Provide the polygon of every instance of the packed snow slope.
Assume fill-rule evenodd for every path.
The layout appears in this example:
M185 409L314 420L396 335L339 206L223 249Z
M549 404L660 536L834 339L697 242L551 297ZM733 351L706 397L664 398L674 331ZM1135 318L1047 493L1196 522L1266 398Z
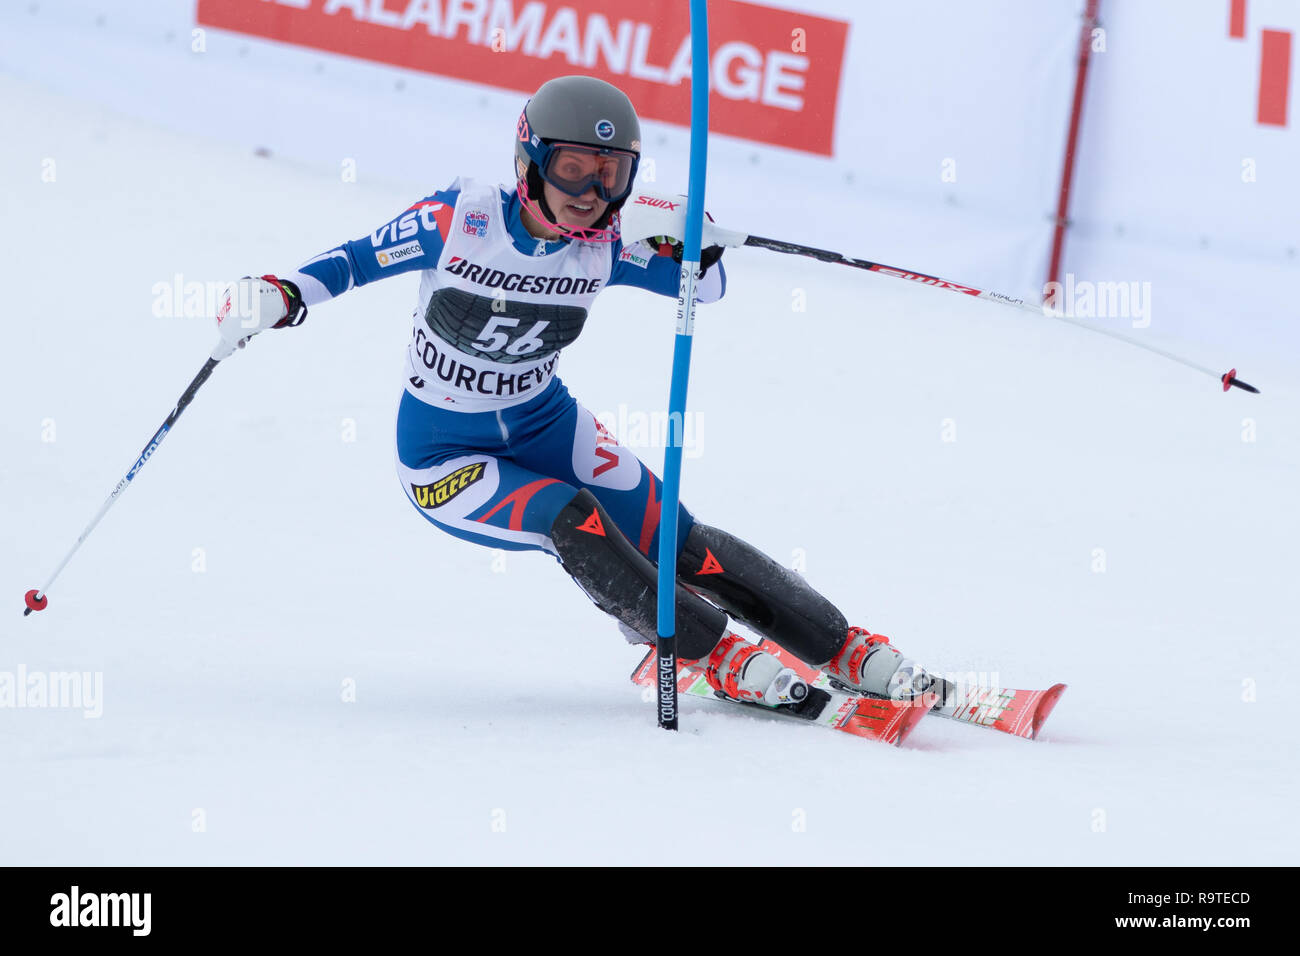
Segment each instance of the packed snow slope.
M279 270L377 226L451 177L408 183L355 182L210 140L167 133L0 75L7 117L0 180L7 341L0 364L0 674L77 672L103 675L98 717L74 708L0 707L0 861L17 864L667 863L1296 864L1293 675L1300 408L1294 356L1267 353L1245 336L1229 352L1152 338L1215 366L1235 364L1264 394L1222 393L1213 380L1096 334L903 282L753 249L728 252L729 295L698 318L689 406L699 418L683 496L700 519L733 531L804 573L856 623L884 633L936 671L993 673L1012 686L1071 685L1038 743L934 719L897 750L707 702L685 701L681 733L664 733L628 675L640 657L546 555L492 553L440 534L410 508L394 478L391 433L417 278L394 277L314 310L303 328L265 334L223 365L56 584L47 611L22 619L22 592L41 583L163 419L216 340L210 317L161 315L159 287ZM674 303L631 290L610 289L560 369L582 403L628 425L666 403ZM761 170L713 170L710 201L721 222L747 229L745 198L763 191ZM815 216L861 212L834 184L800 183ZM856 254L889 259L889 232L863 217ZM661 447L638 449L658 469ZM514 118L501 116L502 151Z

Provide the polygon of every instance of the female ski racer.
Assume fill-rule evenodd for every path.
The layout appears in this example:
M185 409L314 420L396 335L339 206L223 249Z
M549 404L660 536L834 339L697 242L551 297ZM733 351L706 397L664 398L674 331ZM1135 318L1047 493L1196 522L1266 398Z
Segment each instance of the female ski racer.
M616 618L630 639L652 643L655 639L660 480L572 397L555 372L560 351L579 336L599 291L611 284L633 285L667 296L677 295L682 245L678 240L622 245L618 213L633 187L640 154L640 124L628 96L603 80L568 75L545 83L522 109L514 141L517 181L512 191L464 177L414 204L370 235L329 249L287 275L244 279L240 301L254 303L253 316L234 322L228 296L217 318L227 347L241 346L257 331L299 325L310 308L374 280L418 271L420 283L396 428L397 469L403 489L418 514L446 533L493 548L548 551L600 608ZM683 505L678 519L676 619L679 658L703 661L711 686L731 698L777 706L801 700L808 690L797 674L728 629L729 614L805 661L863 692L906 699L927 689L931 678L880 636L849 625L841 612L797 575L726 531L698 522ZM702 251L698 302L716 301L726 291L720 246Z

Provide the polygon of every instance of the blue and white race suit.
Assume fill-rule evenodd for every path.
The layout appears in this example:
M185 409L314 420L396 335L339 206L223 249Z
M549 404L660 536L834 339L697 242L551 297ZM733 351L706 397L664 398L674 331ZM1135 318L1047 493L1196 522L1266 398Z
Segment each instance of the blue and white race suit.
M308 307L378 279L418 270L421 280L397 421L397 473L413 506L429 521L455 536L495 548L555 550L549 534L557 514L581 488L589 488L626 537L653 562L657 555L661 481L571 396L556 374L560 351L579 336L597 294L608 285L632 285L673 298L678 294L680 265L645 244L539 240L526 231L517 193L462 178L415 204L370 235L342 244L312 259L285 277L297 284ZM716 301L725 292L725 273L718 262L698 284L698 302ZM694 521L683 506L678 521L678 552Z

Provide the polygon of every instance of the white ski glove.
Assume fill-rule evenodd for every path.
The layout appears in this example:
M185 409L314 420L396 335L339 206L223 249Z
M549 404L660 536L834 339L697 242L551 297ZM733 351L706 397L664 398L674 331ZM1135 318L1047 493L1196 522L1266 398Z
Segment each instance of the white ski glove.
M622 239L626 246L641 240L653 241L660 237L680 237L686 235L686 197L633 191L619 214ZM748 237L746 233L720 228L707 213L702 226L701 250L717 247L743 246ZM670 238L670 244L676 245L678 240Z
M216 318L220 339L212 355L218 361L230 356L237 348L243 348L252 336L264 330L297 326L305 320L308 312L298 288L294 283L269 275L259 277L245 277L227 287L221 294Z

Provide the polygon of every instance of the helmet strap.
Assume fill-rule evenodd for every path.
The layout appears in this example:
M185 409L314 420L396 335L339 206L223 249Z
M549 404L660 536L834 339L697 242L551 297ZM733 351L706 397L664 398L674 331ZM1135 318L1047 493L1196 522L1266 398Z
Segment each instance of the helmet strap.
M540 209L544 215L549 226L554 227L559 221L558 217L550 207L545 194L544 183L540 175L540 171L535 163L530 163L527 172L527 183L528 193L536 198Z
M538 212L544 217L546 226L560 233L560 238L576 239L589 242L613 242L619 237L619 229L610 225L611 221L627 199L608 204L606 211L592 226L578 229L560 222L546 201L544 184L536 164L530 161L525 177L518 182L520 195L525 207L536 216Z

